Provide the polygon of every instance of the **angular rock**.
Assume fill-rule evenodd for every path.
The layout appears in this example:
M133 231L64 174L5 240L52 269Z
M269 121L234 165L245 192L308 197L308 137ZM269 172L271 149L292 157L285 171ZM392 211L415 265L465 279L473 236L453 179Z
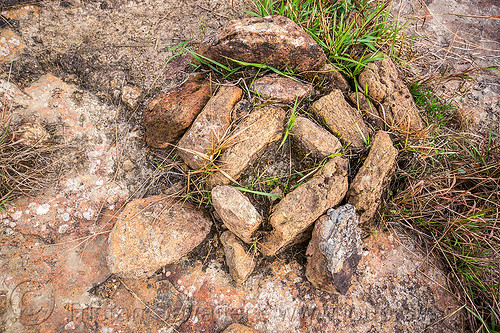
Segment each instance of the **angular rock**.
M109 236L107 262L111 272L123 277L142 278L149 276L163 266L175 262L195 248L206 236L210 230L212 222L200 211L190 204L177 202L165 196L159 195L141 199L136 199L128 203L120 214Z
M256 262L252 253L248 253L243 245L231 231L226 231L219 237L223 246L227 265L231 276L238 285L243 283L254 270Z
M270 223L273 228L272 232L265 237L261 247L261 252L266 255L273 255L286 246L290 244L320 216L329 208L338 205L344 197L348 188L348 182L347 178L348 164L347 160L340 157L335 157L327 163L307 182L301 185L285 196L273 209L270 218Z
M201 76L192 76L183 84L165 94L161 94L155 97L145 108L144 115L145 139L148 145L157 148L165 148L179 138L191 124L206 104L210 97L210 84Z
M292 130L292 138L306 154L310 154L319 159L323 158L332 154L340 152L342 150L342 146L339 140L333 135L325 129L319 126L307 118L298 116L295 120Z
M263 18L255 17L232 21L215 35L207 37L202 43L198 52L204 56L222 63L228 63L228 58L246 62L265 64L281 69L290 69L301 72L317 69L326 63L326 57L322 49L307 33L291 20L282 16L268 16Z
M46 146L51 140L51 135L47 131L44 126L37 122L33 122L29 121L31 122L26 122L17 127L14 134L15 136L15 140L25 147L29 147L33 148Z
M368 66L360 73L359 78L360 86L367 90L369 97L381 104L380 115L387 124L404 132L417 132L423 129L425 125L420 116L412 96L408 89L399 77L397 70L391 59L385 59L380 61L372 63Z
M351 91L350 85L341 73L334 65L330 64L326 64L317 71L318 72L313 72L308 75L309 79L315 84L319 84L321 93L322 92L330 91L335 88L345 92Z
M307 249L307 254L308 258L306 270L306 277L316 287L328 292L333 293L337 291L345 295L349 288L352 276L355 272L362 254L362 248L361 231L358 226L358 220L354 206L347 204L336 209L329 210L327 215L321 216L316 223L314 229L312 237Z
M20 37L9 28L0 29L0 63L17 60L22 53L25 46L23 42Z
M262 222L262 217L251 203L247 197L242 194L239 190L229 186L217 186L211 190L212 198L212 202L215 209L228 229L245 242L250 244L253 240L253 234L259 227Z
M369 101L369 99L362 93L351 92L347 94L347 97L354 106L356 108L362 112L364 116L368 123L380 129L383 129L385 125L383 119L379 114L378 110L373 102Z
M389 135L383 131L379 131L375 136L367 158L356 175L349 189L347 197L349 203L355 206L360 217L360 225L371 222L372 221L381 203L382 196L395 170L396 162L398 151L393 145L392 141Z
M233 323L222 332L225 333L257 333L259 332L255 330L246 326L237 323Z
M256 80L253 84L253 88L264 100L272 100L284 103L289 103L297 99L304 98L313 93L313 88L311 84L303 83L290 78L277 75L267 75Z
M121 99L122 101L129 109L134 110L136 109L138 105L139 99L141 96L141 91L138 87L127 85L122 88Z
M286 116L284 110L279 107L271 106L256 109L239 123L229 141L231 144L222 154L220 160L221 170L214 173L207 181L208 186L226 185L233 181L237 180L246 167L259 156L261 152L271 144L281 138L285 119Z
M192 169L200 169L211 162L211 155L218 150L227 133L227 131L231 123L231 112L236 103L239 101L243 93L241 89L235 86L221 86L217 94L210 99L187 132L181 138L178 143L178 154Z
M361 113L349 105L345 99L342 93L339 89L334 89L331 93L319 99L311 105L311 111L317 115L329 128L333 133L339 136L342 141L349 143L355 148L359 148L365 146L363 138L367 139L370 137L371 131L364 122Z

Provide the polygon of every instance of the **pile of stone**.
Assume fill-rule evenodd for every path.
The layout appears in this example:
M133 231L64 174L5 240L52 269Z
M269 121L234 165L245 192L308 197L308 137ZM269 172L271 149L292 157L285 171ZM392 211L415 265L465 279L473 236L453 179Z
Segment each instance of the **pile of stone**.
M211 191L213 207L227 229L218 236L223 246L229 273L237 284L243 283L254 270L257 255L274 256L290 246L304 240L309 229L314 228L307 250L308 259L306 276L313 285L328 292L346 293L362 254L361 226L368 226L375 219L385 189L394 172L398 153L385 129L396 129L405 133L422 130L424 125L408 90L399 78L394 64L388 59L371 64L358 77L365 94L354 94L346 80L327 60L325 54L313 39L291 20L280 16L234 20L217 34L204 40L198 53L220 62L226 62L228 58L290 69L304 74L308 81L271 74L256 79L251 88L269 103L248 112L248 103L239 87L229 84L217 86L200 75L192 75L181 85L151 101L144 112L145 141L152 147L174 149L191 170L204 170L216 160L225 167L213 171L205 183ZM163 266L177 261L201 243L211 229L212 222L207 212L188 203L174 201L165 194L131 201L120 214L109 238L108 265L112 272L120 276L139 278L148 277ZM245 171L270 146L283 138L288 118L283 106L313 95L316 82L323 82L321 95L308 110L323 127L307 117L298 116L293 123L292 139L304 153L326 161L308 181L297 187L272 205L268 219L264 217L244 193L233 187ZM349 160L340 156L343 146L355 149L365 148L369 143L371 150L352 182L348 182ZM256 237L266 219L273 228L261 240Z

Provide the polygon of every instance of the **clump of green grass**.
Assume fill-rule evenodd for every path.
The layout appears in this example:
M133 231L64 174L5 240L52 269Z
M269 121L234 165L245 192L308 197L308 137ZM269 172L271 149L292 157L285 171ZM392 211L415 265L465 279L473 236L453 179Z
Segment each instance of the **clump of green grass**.
M381 52L386 52L389 56L396 57L401 45L406 41L401 32L405 25L390 18L390 0L371 1L367 0L346 0L342 1L322 0L255 0L256 11L249 13L256 16L280 15L288 17L304 29L325 51L329 59L333 63L346 74L352 77L357 76L369 62L379 60L385 57Z
M469 323L471 331L498 332L500 319L500 147L494 145L491 136L484 139L443 128L443 133L429 143L429 147L401 150L397 178L391 189L393 197L389 200L384 218L391 225L408 232L414 237L419 239L424 249L437 258L446 266L463 296L461 300L469 316Z

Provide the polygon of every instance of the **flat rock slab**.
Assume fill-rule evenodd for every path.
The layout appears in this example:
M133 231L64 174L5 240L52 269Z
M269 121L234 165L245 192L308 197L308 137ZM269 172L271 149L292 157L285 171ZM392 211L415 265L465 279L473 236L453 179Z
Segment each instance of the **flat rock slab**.
M360 148L365 146L365 140L369 139L371 131L364 122L362 115L359 111L350 106L344 98L342 91L338 89L334 89L331 93L321 98L312 104L310 110L322 120L334 134L338 135L343 142L351 144L354 148Z
M302 99L313 93L314 90L312 85L307 83L303 83L294 79L277 75L267 75L255 80L252 87L260 96L262 98L266 100L271 100L284 103L289 103L297 99Z
M358 226L358 220L354 206L347 204L336 209L329 210L327 215L321 216L316 223L307 250L308 257L306 271L306 277L316 287L331 293L338 292L345 295L349 289L352 276L355 272L362 254L362 250L361 231Z
M282 108L275 106L257 108L240 122L234 131L229 141L231 142L230 146L223 152L219 162L221 170L216 172L206 180L209 186L226 185L238 179L247 166L251 164L267 147L281 138L286 114Z
M329 208L334 207L341 202L347 191L348 185L347 181L348 161L340 157L334 157L321 168L312 178L289 193L272 209L272 213L270 217L270 223L273 228L272 232L265 237L261 246L261 252L268 256L274 255L286 246L294 242L295 238L304 231Z
M339 153L342 149L342 145L338 139L327 130L305 117L298 116L295 120L291 131L293 135L292 138L298 145L304 153L309 154L319 159L326 157L332 154Z
M199 75L189 77L187 81L178 87L173 89L165 94L161 94L155 97L147 106L144 111L144 117L145 139L148 145L157 148L166 148L181 136L199 114L210 98L211 94L209 82Z
M205 216L203 212L190 204L177 202L163 195L159 195L141 199L136 199L128 203L120 214L109 236L109 241L107 260L110 271L122 277L137 278L144 278L151 275L161 267L179 260L183 256L187 254L203 241L210 230L212 223L210 219Z
M178 143L178 155L193 169L197 170L202 168L211 162L211 155L215 152L222 143L226 135L231 122L231 112L236 103L239 101L242 95L242 90L235 86L221 86L217 94L210 99L187 132L181 138Z
M254 269L256 264L254 256L251 252L246 250L242 242L230 231L226 231L220 236L220 240L224 248L226 263L229 269L229 273L237 285L244 283L245 282Z
M229 186L216 186L211 192L213 206L221 218L225 226L242 240L249 244L253 242L253 234L259 227L263 220L262 216L260 214L251 203L249 199L238 190Z
M379 131L375 136L367 158L351 183L347 197L349 203L355 206L360 218L361 225L372 221L380 206L383 194L386 189L388 184L394 173L396 165L396 159L399 151L394 147L390 137L385 131Z
M326 63L326 57L324 51L307 33L291 20L282 16L268 16L261 18L255 17L232 21L215 35L207 37L202 43L198 51L202 55L222 63L230 62L228 58L246 62L264 64L280 69L290 69L301 72L317 69Z
M412 96L407 87L399 77L397 70L391 59L385 59L380 61L369 64L359 75L359 83L366 91L371 99L380 103L379 112L379 116L390 126L404 132L419 132L426 126L420 117L419 113Z

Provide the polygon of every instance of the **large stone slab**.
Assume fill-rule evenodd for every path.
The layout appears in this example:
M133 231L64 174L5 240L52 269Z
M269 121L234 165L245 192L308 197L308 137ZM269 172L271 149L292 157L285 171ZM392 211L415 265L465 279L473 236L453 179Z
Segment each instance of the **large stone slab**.
M231 145L223 152L219 162L221 171L217 171L207 179L208 186L225 185L237 180L246 167L259 156L261 152L271 144L281 138L283 131L284 122L286 116L284 110L276 106L257 108L239 123L230 139Z
M231 112L236 103L239 101L242 95L242 90L235 86L221 86L217 94L210 99L195 120L189 129L178 142L178 154L192 169L200 169L211 162L211 157L214 152L222 142L231 123Z
M290 78L277 75L267 75L255 80L252 87L259 95L262 99L276 101L284 103L289 103L297 99L302 99L313 93L314 90L312 85L308 83L304 83Z
M337 205L341 202L347 192L348 186L347 176L348 168L348 161L340 157L335 157L328 162L307 182L301 185L288 194L272 209L272 213L270 217L270 223L273 228L272 232L265 237L260 249L263 254L270 256L275 254L286 246L290 244L328 209Z
M419 132L426 126L420 117L419 113L412 96L408 89L399 77L397 70L391 59L385 59L380 61L369 64L359 75L359 85L368 92L369 97L380 104L379 110L379 114L388 125L403 132Z
M355 272L362 254L362 250L361 231L358 226L358 221L354 206L347 204L336 209L329 210L327 215L321 216L316 222L307 250L308 257L306 271L306 277L316 287L331 293L338 292L345 295L350 286L352 276Z
M331 93L321 98L312 104L310 110L322 120L334 134L338 135L343 142L351 144L353 147L358 148L364 147L365 143L365 140L368 140L371 134L371 130L367 127L363 120L362 115L359 111L350 106L344 98L342 91L338 89L334 89Z
M179 138L191 124L206 104L210 97L210 83L200 76L191 76L185 83L178 87L173 89L165 94L161 94L155 97L147 106L144 111L144 117L145 139L148 145L157 148L165 148Z
M342 146L339 140L329 132L306 117L298 116L295 120L292 130L292 138L298 145L302 149L305 154L310 154L315 157L320 159L328 156L332 154L338 153L342 150Z
M253 234L259 227L263 220L262 216L260 214L251 203L249 199L242 194L239 190L229 186L217 186L211 190L212 198L212 202L215 209L221 218L226 227L239 237L243 241L250 244L253 240Z
M398 151L393 145L392 141L389 135L383 131L379 131L375 136L368 156L350 186L348 194L348 202L355 206L360 217L360 224L368 223L372 221L380 206L383 193L386 189L389 182L395 170Z
M231 21L215 35L207 37L202 43L198 51L202 55L217 61L227 63L229 58L246 62L265 64L281 69L292 69L300 72L317 69L326 63L326 56L322 49L307 33L291 20L282 16L268 16L263 18L257 17Z
M226 231L220 236L220 240L224 248L226 263L229 269L229 273L237 285L244 283L245 282L254 269L256 264L253 254L245 249L242 242L230 231Z
M136 199L128 203L120 214L109 236L109 241L107 260L110 271L120 276L132 278L144 278L150 275L163 266L175 262L195 248L206 236L210 230L212 223L210 219L201 211L189 204L175 201L163 195L159 195L141 199Z

